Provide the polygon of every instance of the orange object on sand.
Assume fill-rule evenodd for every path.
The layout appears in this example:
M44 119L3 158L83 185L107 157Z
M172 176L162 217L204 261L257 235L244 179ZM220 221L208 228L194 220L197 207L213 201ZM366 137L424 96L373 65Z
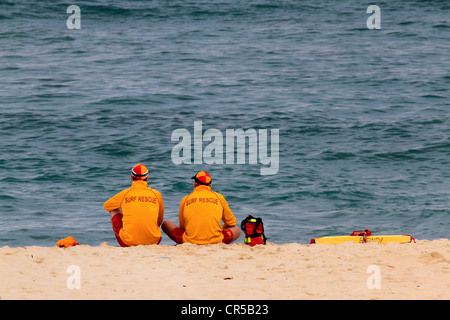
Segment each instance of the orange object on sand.
M62 239L57 242L57 246L59 247L63 247L65 248L75 246L80 244L72 237L70 235L68 238Z

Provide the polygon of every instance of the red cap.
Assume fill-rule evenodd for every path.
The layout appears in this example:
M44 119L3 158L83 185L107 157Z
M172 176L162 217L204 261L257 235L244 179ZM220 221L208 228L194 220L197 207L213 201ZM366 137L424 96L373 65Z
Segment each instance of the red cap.
M148 176L148 170L145 166L141 164L138 164L132 169L131 174L134 178L141 180L145 180Z
M212 181L212 179L210 175L205 171L201 171L191 178L195 180L195 182L196 182L201 185L210 185Z

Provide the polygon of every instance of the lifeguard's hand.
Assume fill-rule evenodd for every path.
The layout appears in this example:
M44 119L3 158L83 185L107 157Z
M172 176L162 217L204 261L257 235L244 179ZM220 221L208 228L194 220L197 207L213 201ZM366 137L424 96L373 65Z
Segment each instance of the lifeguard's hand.
M122 210L123 209L120 208L110 211L111 218L117 214L123 214Z

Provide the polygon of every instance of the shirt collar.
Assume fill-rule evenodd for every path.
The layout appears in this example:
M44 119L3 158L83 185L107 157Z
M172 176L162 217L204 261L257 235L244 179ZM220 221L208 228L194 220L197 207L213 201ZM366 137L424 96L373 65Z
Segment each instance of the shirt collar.
M211 191L211 186L201 185L199 185L193 190L198 191L207 190Z
M147 181L139 180L134 180L136 181L132 181L132 186L135 187L147 187L148 185Z

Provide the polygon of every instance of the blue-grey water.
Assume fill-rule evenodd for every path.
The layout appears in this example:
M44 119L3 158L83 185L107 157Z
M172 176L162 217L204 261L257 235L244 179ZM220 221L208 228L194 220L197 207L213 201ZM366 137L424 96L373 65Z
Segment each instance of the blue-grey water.
M129 185L130 168L141 161L150 169L149 185L162 193L165 203L165 218L177 222L180 199L192 190L191 176L198 170L207 170L213 178L213 190L224 194L239 223L249 214L262 217L269 241L280 244L290 242L309 243L309 239L327 235L347 235L353 231L367 228L375 234L410 234L417 239L449 238L450 220L450 3L446 1L307 1L267 0L75 1L11 1L0 0L0 246L54 246L59 239L72 235L82 244L97 245L105 241L116 246L108 214L102 207L104 201ZM194 121L202 121L202 133L211 128L224 135L228 129L279 129L279 169L274 175L260 175L264 164L208 163L175 165L171 150L178 144L170 138L176 129L186 129L194 136ZM66 8L73 4L79 6L81 29L68 29ZM366 10L371 3L380 7L381 29L369 29L366 22L371 15ZM173 243L163 235L163 244Z

